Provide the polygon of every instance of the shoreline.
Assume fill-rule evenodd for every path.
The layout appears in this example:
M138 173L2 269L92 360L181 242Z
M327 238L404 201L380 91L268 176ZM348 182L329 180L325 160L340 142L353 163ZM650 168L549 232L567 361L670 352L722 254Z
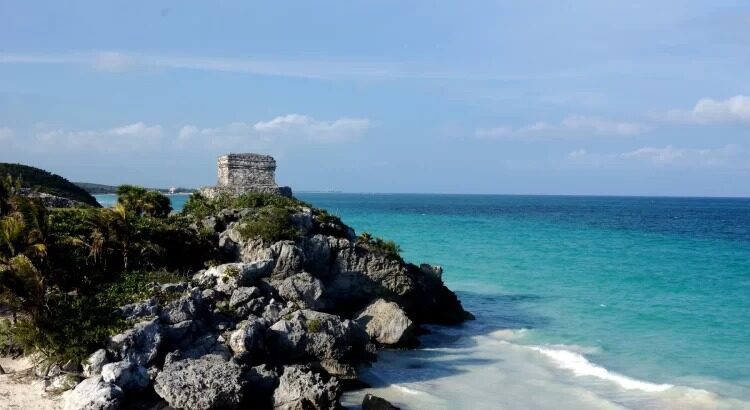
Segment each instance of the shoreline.
M380 359L362 374L364 381L371 384L372 388L344 393L342 404L355 407L365 393L369 393L383 397L396 405L406 408L436 408L514 409L522 402L526 408L589 409L655 408L673 410L749 409L750 401L724 396L708 390L679 384L661 384L634 378L609 370L588 359L585 346L535 345L521 343L527 332L523 329L506 329L478 335L469 328L470 324L453 328L429 327L433 333L426 338L424 346L412 351L389 350L381 352Z

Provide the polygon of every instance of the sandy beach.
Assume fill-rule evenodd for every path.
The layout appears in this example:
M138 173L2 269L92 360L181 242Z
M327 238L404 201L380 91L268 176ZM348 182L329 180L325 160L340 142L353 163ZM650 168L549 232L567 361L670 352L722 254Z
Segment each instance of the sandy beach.
M15 359L0 357L0 365L7 373L0 376L0 410L13 409L19 410L32 409L46 410L53 409L61 409L62 407L60 396L45 393L43 387L44 381L34 378L32 374L32 365L29 360L25 358Z

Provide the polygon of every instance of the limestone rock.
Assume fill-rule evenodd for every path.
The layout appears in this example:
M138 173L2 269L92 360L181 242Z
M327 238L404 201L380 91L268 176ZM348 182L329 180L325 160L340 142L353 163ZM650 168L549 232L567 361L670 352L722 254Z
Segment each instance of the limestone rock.
M368 339L367 335L362 327L353 321L342 319L338 316L309 310L303 310L293 313L288 319L283 319L274 324L269 330L270 348L280 359L288 361L307 359L347 361L363 352Z
M189 293L170 303L161 310L160 319L167 324L174 324L193 319L205 313L206 309L202 297L202 293L199 288L194 288Z
M304 207L299 212L295 213L290 216L291 222L300 233L302 235L306 235L312 231L314 227L312 214L312 210L310 208Z
M215 286L215 289L226 294L231 294L233 290L239 287L253 285L257 280L270 274L273 268L273 261L269 259L264 260L257 260L251 263L232 263L216 266L208 269L195 277L198 282L208 286Z
M307 272L303 272L284 279L278 287L279 295L286 300L294 302L302 309L322 310L326 308L327 304L323 297L324 293L324 285L322 281L314 277Z
M268 323L275 323L285 316L290 314L299 309L294 306L292 302L285 304L278 301L272 299L265 307L261 315Z
M279 380L279 384L273 394L273 409L278 410L338 409L342 389L336 379L332 378L326 382L321 376L304 367L298 366L289 366L284 368L284 371Z
M371 395L372 394L366 394L363 400L362 405L362 410L400 410L400 408L393 405L386 400L380 397Z
M76 388L64 394L64 410L117 410L121 408L123 396L122 390L117 386L111 383L107 383L103 381L101 376L95 376L84 380L75 387Z
M378 299L367 307L357 315L355 320L364 327L369 336L374 340L381 344L388 345L392 345L406 342L413 337L415 326L402 309L395 302L388 302L382 299Z
M281 241L272 245L271 249L275 257L276 262L273 271L273 276L279 278L285 278L301 271L304 266L304 255L301 249L295 245L293 241Z
M141 366L125 361L110 363L103 366L101 374L102 378L105 383L112 383L118 386L125 392L133 392L145 389L150 383L147 369Z
M252 299L259 297L262 295L260 291L257 287L238 287L232 294L229 301L229 308L235 308L248 302Z
M156 316L158 312L158 304L156 298L151 298L149 299L126 305L120 307L121 315L127 320L133 320L151 316Z
M234 332L232 332L229 338L229 346L235 354L249 353L251 354L260 352L264 349L266 330L266 324L261 318L254 320L248 320L241 323Z
M264 409L272 407L272 398L274 389L278 386L279 380L279 376L273 368L267 365L259 365L249 369L245 375L247 383L247 393L245 399L248 403L247 408L262 408Z
M88 357L82 364L84 377L89 377L100 374L103 366L109 362L107 357L107 353L105 349L99 349Z
M152 320L141 322L137 324L132 328L120 334L111 337L108 343L108 349L115 358L132 362L145 367L149 365L156 357L162 341L161 329L157 318Z
M68 373L64 373L52 378L49 384L45 389L45 392L49 392L58 394L72 389L76 387L80 380L76 375Z
M331 247L327 236L318 234L311 237L305 237L300 241L305 257L305 261L304 268L318 277L323 278L327 278L329 274L331 266Z
M163 370L157 375L154 386L156 393L165 400L174 408L196 410L223 409L234 409L238 408L243 397L242 391L245 383L240 366L230 361L228 362L214 356L207 356L202 358L194 359L171 360L165 363Z

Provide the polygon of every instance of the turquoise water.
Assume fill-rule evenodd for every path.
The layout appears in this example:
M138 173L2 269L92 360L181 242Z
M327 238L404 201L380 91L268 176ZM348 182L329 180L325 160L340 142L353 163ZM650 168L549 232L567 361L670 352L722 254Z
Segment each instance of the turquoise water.
M400 242L406 260L443 265L445 282L459 293L465 307L477 315L477 321L456 329L437 329L426 339L423 350L391 353L373 368L371 376L378 384L403 386L402 392L381 389L383 394L409 407L462 408L469 402L475 408L502 408L496 388L509 389L507 409L530 393L538 395L528 408L567 407L554 400L568 396L570 408L607 408L748 408L750 393L750 199L617 198L584 197L421 195L299 194L300 198L340 216L359 232L366 231ZM506 377L508 372L525 375L536 384L525 387ZM443 361L448 357L459 362L447 367ZM463 388L449 392L455 385Z

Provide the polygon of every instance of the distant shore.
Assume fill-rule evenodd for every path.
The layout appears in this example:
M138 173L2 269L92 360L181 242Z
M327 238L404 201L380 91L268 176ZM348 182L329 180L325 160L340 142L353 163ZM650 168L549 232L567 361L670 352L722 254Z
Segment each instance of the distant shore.
M91 194L116 194L118 186L91 183L81 182L74 182L72 183ZM166 194L191 194L197 191L195 188L176 187L174 188L147 188L148 190L157 191Z

